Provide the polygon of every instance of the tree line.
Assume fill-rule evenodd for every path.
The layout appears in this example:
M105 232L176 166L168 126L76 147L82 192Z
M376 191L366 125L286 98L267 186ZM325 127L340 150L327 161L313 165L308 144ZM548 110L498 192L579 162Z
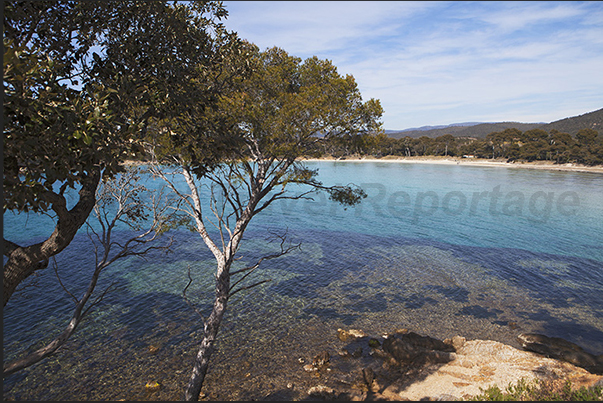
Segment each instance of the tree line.
M382 132L353 137L343 136L318 141L314 150L317 154L330 155L339 158L354 155L369 155L378 157L391 156L413 157L418 156L440 156L459 157L468 156L479 158L529 161L549 161L556 164L573 163L588 165L596 165L603 164L603 135L592 129L581 129L575 136L552 129L549 133L542 129L533 129L523 132L518 129L510 128L502 131L489 133L484 139L466 138L458 138L450 134L440 136L433 138L422 136L418 138L404 137L397 139L389 137Z

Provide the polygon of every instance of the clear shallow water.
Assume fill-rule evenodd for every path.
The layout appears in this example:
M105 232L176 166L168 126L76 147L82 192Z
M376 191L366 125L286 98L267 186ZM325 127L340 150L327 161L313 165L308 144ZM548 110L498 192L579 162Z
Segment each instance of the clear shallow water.
M240 255L244 264L273 251L276 246L267 239L267 231L287 231L293 241L302 243L301 250L265 263L253 280L271 279L268 283L232 298L206 384L207 390L226 400L261 398L267 391L286 389L286 383L310 383L297 360L327 349L333 357L341 346L335 336L337 328L360 328L375 336L402 327L443 339L458 334L471 338L493 339L516 346L515 336L521 332L537 332L570 340L599 355L603 350L603 176L595 174L384 162L308 162L325 184L356 183L369 194L361 206L345 209L319 194L313 200L280 201L255 218L247 231ZM204 308L212 301L212 258L195 234L176 231L174 253L150 255L146 261L134 258L119 262L104 274L99 289L115 281L116 287L81 327L63 352L30 369L4 380L4 396L10 398L33 400L181 399L202 327L197 315L184 303L181 293L187 282L186 269L190 267L196 279L188 293ZM50 332L68 318L71 301L61 291L51 270L37 277L38 286L48 290L41 298L30 290L4 309L4 358L20 349L37 346L30 341ZM83 291L84 283L75 275L93 262L87 237L82 232L58 260L61 273ZM26 235L42 236L48 228L44 218L29 217L28 221L6 214L4 236L24 243ZM146 396L143 384L158 379L165 385L160 395ZM148 353L150 345L160 347L156 354Z

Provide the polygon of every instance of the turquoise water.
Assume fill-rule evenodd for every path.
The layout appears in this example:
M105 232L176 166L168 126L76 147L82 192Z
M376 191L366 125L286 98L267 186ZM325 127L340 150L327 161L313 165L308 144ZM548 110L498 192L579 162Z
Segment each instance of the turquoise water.
M345 209L319 193L310 200L279 200L252 221L239 254L241 266L275 250L278 244L268 234L286 232L293 242L301 242L301 249L263 264L252 281L271 280L247 292L238 293L230 303L206 385L208 391L219 389L223 400L260 398L259 390L284 388L291 378L302 384L298 359L324 349L336 356L336 328L359 328L374 336L403 327L441 339L459 334L471 338L492 339L514 345L519 332L536 332L569 340L596 354L603 354L603 177L597 174L507 168L385 162L308 162L307 166L319 170L319 178L325 185L356 183L369 194L360 206ZM169 254L156 253L143 260L134 257L118 262L103 275L98 290L114 283L115 287L77 332L64 351L36 366L4 380L4 396L10 399L55 400L179 399L188 376L202 327L200 319L182 298L189 267L195 280L187 293L206 312L212 297L212 257L195 233L174 230L174 251ZM68 317L72 302L60 288L51 269L36 278L37 288L27 288L4 309L4 357L11 357L20 349L37 347L42 334L48 339ZM63 279L78 293L86 286L81 274L90 270L93 259L88 238L83 231L56 261ZM23 243L40 238L50 230L48 217L27 217L4 215L4 237ZM165 386L160 395L145 396L144 384L159 377ZM149 354L149 346L159 347L157 354Z

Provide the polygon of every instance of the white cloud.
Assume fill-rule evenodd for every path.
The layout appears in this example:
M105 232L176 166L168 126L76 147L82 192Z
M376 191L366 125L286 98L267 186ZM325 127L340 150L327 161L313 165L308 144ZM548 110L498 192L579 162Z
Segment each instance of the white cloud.
M542 23L548 23L552 21L562 21L572 17L584 14L584 10L581 9L580 5L572 5L565 2L523 2L509 2L503 10L481 15L482 20L494 25L498 29L506 33L522 29L531 29L535 26Z
M603 29L603 19L592 18L603 15L603 3L595 2L378 2L366 1L344 2L226 2L226 7L231 13L225 25L262 48L278 46L292 54L304 58L314 55L333 61L341 74L353 74L364 97L380 99L385 111L383 120L385 129L394 129L468 121L488 120L551 121L603 108Z

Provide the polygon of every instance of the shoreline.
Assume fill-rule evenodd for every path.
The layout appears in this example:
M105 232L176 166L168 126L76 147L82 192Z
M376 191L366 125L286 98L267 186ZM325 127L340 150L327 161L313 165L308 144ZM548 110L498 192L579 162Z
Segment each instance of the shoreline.
M603 165L589 166L571 163L565 164L553 164L545 161L525 162L514 162L510 163L503 159L496 160L488 159L449 157L413 157L387 156L382 158L368 157L347 157L344 159L340 159L332 157L308 158L300 158L301 161L325 161L348 162L377 162L400 163L439 164L440 165L455 165L485 167L496 167L517 168L562 171L603 174Z
M523 162L508 162L504 159L486 159L474 158L421 156L417 157L388 156L380 158L372 157L364 157L352 156L344 159L332 157L309 158L303 157L298 158L299 161L318 162L322 161L345 162L373 162L423 164L450 165L456 165L480 167L498 167L557 171L589 173L603 174L603 165L590 166L579 164L570 163L562 164L555 164L545 161ZM129 166L144 165L149 162L143 161L127 160L122 164Z

